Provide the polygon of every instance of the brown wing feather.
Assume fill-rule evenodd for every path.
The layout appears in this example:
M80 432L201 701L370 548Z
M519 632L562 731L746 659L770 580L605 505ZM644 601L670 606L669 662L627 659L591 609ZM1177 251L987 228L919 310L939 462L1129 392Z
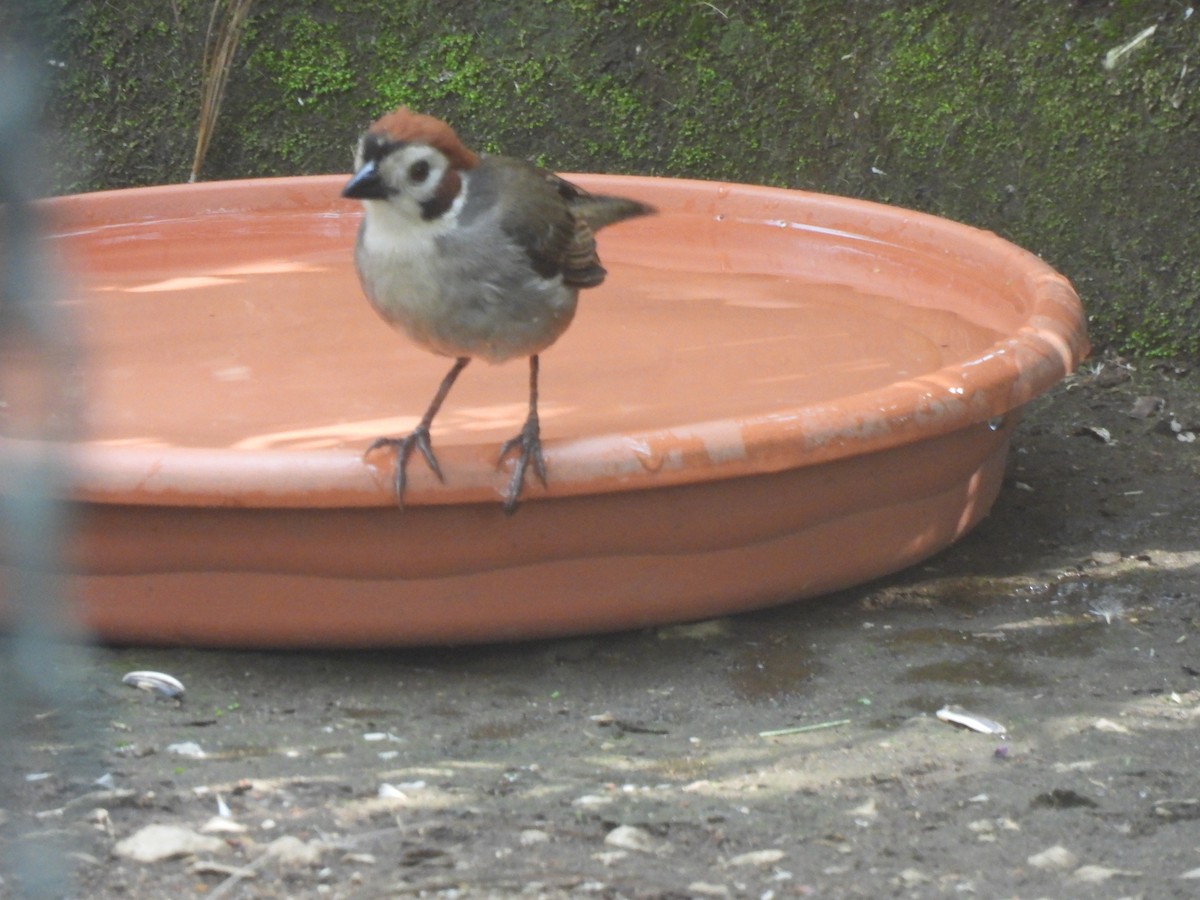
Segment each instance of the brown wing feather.
M622 198L593 195L553 173L523 161L500 157L487 157L484 168L492 169L509 187L510 208L501 225L526 251L536 272L547 278L561 275L565 284L580 288L595 287L603 282L606 272L599 260L594 232L600 228L625 218L654 212L650 206Z

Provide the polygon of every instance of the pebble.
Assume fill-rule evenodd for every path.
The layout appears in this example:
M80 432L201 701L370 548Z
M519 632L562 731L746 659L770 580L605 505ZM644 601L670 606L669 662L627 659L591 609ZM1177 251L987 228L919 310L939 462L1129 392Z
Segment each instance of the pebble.
M200 828L200 832L204 834L232 834L243 833L248 830L247 826L225 817L221 816L213 816Z
M197 860L188 866L188 871L193 874L206 874L221 875L228 878L245 879L253 879L257 877L258 873L250 867L231 865L209 860Z
M907 868L900 872L897 878L897 883L905 887L913 887L930 882L934 879L919 869L913 868Z
M572 806L586 808L602 806L611 804L613 801L611 797L600 795L592 795L591 794L581 796L572 801Z
M312 866L318 863L326 845L317 839L306 842L292 835L285 835L276 839L266 846L264 854L284 866Z
M1055 845L1027 858L1028 864L1036 868L1044 870L1063 869L1073 868L1077 863L1077 856L1061 845Z
M223 850L227 845L221 839L200 834L184 827L171 825L154 824L146 826L115 845L114 852L119 856L141 862L154 862L202 853L214 853Z
M599 852L591 855L593 859L606 866L610 866L629 857L629 853L625 850L612 850L614 851Z
M523 846L527 847L548 842L551 836L545 831L538 829L526 829L521 832L519 836L519 843Z
M783 851L778 849L763 849L765 850L750 851L733 857L728 860L726 865L730 867L771 865L783 859L784 855Z
M723 885L712 884L704 882L697 881L689 884L687 889L690 894L708 897L730 897L731 895L729 888Z
M662 627L657 630L657 635L660 640L690 640L703 641L722 637L728 634L730 630L730 619L715 619L691 623Z
M656 853L659 849L658 842L644 829L634 826L622 825L611 830L604 838L604 843L609 846L621 849L647 853Z
M858 806L847 811L847 814L853 816L858 824L863 825L867 825L878 817L878 813L876 800L872 797L867 800Z
M1130 871L1114 869L1098 865L1084 865L1072 873L1071 879L1072 883L1087 884L1101 884L1115 877L1138 877L1142 873Z
M167 752L190 758L201 759L206 758L207 754L199 744L195 742L189 741L171 744L166 747Z

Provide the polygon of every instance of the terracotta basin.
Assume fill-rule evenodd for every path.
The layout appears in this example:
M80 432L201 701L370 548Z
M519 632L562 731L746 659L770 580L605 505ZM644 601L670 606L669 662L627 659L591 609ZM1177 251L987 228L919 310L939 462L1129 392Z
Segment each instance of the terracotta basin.
M374 437L407 431L422 411L449 364L410 345L375 316L360 293L350 258L360 207L339 197L341 175L139 189L60 198L46 203L57 249L79 272L74 304L83 338L87 394L85 438L69 448L78 514L70 561L83 622L106 641L271 646L362 646L495 641L628 628L732 613L817 595L906 567L959 539L986 514L1000 487L1009 440L1021 406L1072 370L1088 350L1080 304L1069 283L1039 259L989 233L914 212L836 197L739 185L631 177L571 176L590 189L639 197L660 207L661 215L614 226L599 238L610 279L584 296L574 326L542 359L541 413L550 485L530 484L515 517L502 515L497 450L524 417L526 365L467 368L435 423L434 441L447 481L441 485L417 458L403 513L393 503L389 457L361 459ZM5 453L46 450L6 438Z

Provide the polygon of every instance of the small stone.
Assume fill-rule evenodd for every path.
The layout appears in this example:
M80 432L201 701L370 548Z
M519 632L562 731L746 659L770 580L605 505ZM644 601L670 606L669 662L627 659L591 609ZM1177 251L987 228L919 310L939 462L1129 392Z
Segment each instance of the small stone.
M258 874L253 868L226 864L210 860L198 860L189 865L188 871L193 874L204 874L219 875L227 878L246 879L252 879L257 878Z
M627 858L630 854L625 850L614 850L595 853L591 858L606 866L610 866Z
M200 828L200 832L204 834L232 834L243 833L247 831L247 826L227 818L220 816L213 816Z
M113 851L119 856L141 862L149 863L202 853L214 853L227 847L222 839L202 835L181 826L155 824L144 827L129 837L117 843Z
M1084 865L1071 874L1071 882L1085 884L1100 884L1116 877L1138 877L1141 873L1131 871L1114 869L1098 865Z
M195 742L190 741L171 744L166 747L167 752L180 756L197 759L201 759L206 758L207 754L199 744Z
M519 842L521 846L527 847L549 842L551 836L546 832L539 829L526 829L521 832L519 836Z
M897 880L903 887L912 887L932 881L930 876L918 869L914 868L907 868L899 873Z
M689 894L707 897L727 897L732 896L729 888L723 885L712 884L704 882L697 881L689 884L687 890Z
M1027 863L1037 869L1046 870L1064 869L1073 868L1079 860L1071 851L1060 845L1055 845L1039 853L1027 857Z
M727 861L726 865L731 867L771 865L783 859L784 851L777 849L763 849L765 850L750 851L733 857Z
M664 627L658 629L657 635L660 640L708 640L725 636L730 632L730 621L726 619L716 619Z
M847 814L864 823L868 823L878 817L877 805L875 798L871 798L858 806L847 811Z
M1134 418L1145 419L1156 414L1165 404L1163 398L1155 396L1144 395L1136 398L1128 414Z
M621 825L615 828L606 835L604 841L606 845L625 850L631 850L646 853L655 853L658 849L658 844L652 836L644 829L634 826Z
M1035 808L1050 809L1096 809L1099 804L1090 797L1086 797L1077 791L1073 791L1068 787L1055 787L1045 793L1039 793L1030 805Z
M1106 718L1100 718L1093 723L1093 728L1099 731L1111 733L1130 734L1130 729L1118 723L1112 721Z
M600 795L584 795L572 801L572 806L583 808L590 808L607 805L613 802L611 797Z
M264 851L265 855L274 860L283 866L313 866L319 863L321 855L325 848L325 844L317 839L306 842L292 835L285 835L273 841L267 845Z

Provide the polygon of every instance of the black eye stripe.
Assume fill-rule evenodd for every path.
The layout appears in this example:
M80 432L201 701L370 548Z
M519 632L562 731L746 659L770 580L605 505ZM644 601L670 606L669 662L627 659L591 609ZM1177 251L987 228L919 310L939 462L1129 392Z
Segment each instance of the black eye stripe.
M393 152L408 145L403 142L395 142L380 134L368 133L362 140L362 154L364 161L378 163Z

